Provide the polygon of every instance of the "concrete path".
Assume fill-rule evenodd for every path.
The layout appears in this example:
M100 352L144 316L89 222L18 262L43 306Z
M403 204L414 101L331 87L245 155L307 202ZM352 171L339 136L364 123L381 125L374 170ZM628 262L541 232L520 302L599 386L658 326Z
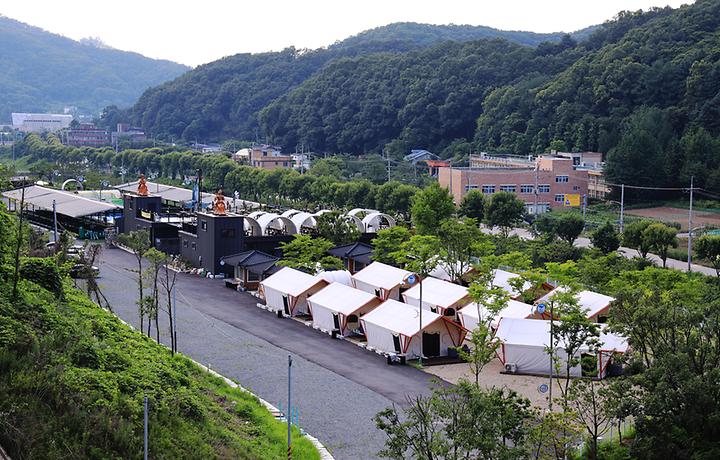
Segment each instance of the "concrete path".
M279 319L273 314L256 307L257 298L225 288L222 281L181 274L177 278L178 345L181 352L231 378L276 406L285 408L287 395L287 354L293 355L293 404L299 408L300 425L319 439L337 459L374 459L384 443L384 434L376 429L372 418L378 412L395 403L404 404L407 395L428 394L434 377L409 366L388 366L383 358L345 341L337 340L290 319ZM138 296L135 274L130 271L135 265L135 257L119 249L105 249L97 264L101 271L100 286L118 316L139 328L139 319L135 302ZM169 343L167 314L161 312L161 341Z

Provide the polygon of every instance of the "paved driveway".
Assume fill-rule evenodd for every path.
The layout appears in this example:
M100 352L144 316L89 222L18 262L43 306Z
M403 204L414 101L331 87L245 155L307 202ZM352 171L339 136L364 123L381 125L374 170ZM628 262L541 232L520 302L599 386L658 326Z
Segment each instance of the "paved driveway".
M293 355L293 401L299 410L301 426L320 439L337 459L357 459L374 458L383 445L385 436L375 428L372 418L376 413L394 403L404 403L408 394L428 394L433 377L409 366L388 366L383 358L347 342L333 339L293 320L277 318L274 314L258 308L254 297L225 288L222 281L181 274L177 282L178 345L181 352L231 378L275 405L285 407L287 394L287 354ZM137 289L134 273L128 271L136 265L133 256L119 249L105 249L98 265L101 271L100 285L117 315L139 328L139 320L136 307ZM161 340L169 343L166 314L161 312Z

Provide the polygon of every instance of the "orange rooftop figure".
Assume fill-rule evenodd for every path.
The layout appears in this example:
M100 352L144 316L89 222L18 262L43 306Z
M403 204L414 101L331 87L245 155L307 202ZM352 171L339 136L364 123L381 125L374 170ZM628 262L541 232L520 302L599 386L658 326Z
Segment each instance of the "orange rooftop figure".
M226 215L225 199L223 195L222 190L220 190L216 193L213 205L213 212L215 215L219 215L223 216Z
M137 194L141 196L148 196L148 190L145 177L144 174L141 174L139 179L138 186Z

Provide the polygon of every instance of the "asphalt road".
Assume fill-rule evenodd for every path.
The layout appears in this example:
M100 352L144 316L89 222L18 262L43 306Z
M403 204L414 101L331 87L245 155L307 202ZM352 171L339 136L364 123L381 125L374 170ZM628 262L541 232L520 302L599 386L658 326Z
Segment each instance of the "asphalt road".
M293 355L293 405L298 407L301 427L320 439L337 459L373 459L384 444L385 436L375 428L372 416L394 403L405 404L407 395L428 394L433 377L410 366L388 366L383 358L345 341L337 340L290 319L278 319L274 314L256 307L257 298L225 288L221 280L203 279L193 275L179 274L177 280L178 345L181 352L236 381L278 407L287 407L287 354ZM119 249L105 249L97 265L101 270L100 286L117 315L139 328L139 319L136 306L137 292L135 274L130 271L137 264L133 256ZM161 312L161 341L169 343L167 314Z

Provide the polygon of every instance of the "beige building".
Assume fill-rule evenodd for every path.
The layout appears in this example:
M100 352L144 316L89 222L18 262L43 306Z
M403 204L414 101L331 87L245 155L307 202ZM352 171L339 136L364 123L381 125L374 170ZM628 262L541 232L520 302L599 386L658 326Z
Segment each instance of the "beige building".
M250 166L271 170L278 168L292 168L295 163L291 155L283 155L280 147L264 144L260 145L256 145L250 148L248 153Z
M456 204L460 203L465 194L470 190L478 190L487 196L502 191L514 193L525 203L528 213L541 213L551 208L559 208L567 206L580 206L588 194L589 170L576 168L572 159L553 155L543 156L536 159L530 159L519 157L504 159L505 164L493 163L493 161L502 161L497 156L495 160L486 155L482 157L471 158L471 167L462 168L450 167L439 168L438 180L440 185L450 191Z

